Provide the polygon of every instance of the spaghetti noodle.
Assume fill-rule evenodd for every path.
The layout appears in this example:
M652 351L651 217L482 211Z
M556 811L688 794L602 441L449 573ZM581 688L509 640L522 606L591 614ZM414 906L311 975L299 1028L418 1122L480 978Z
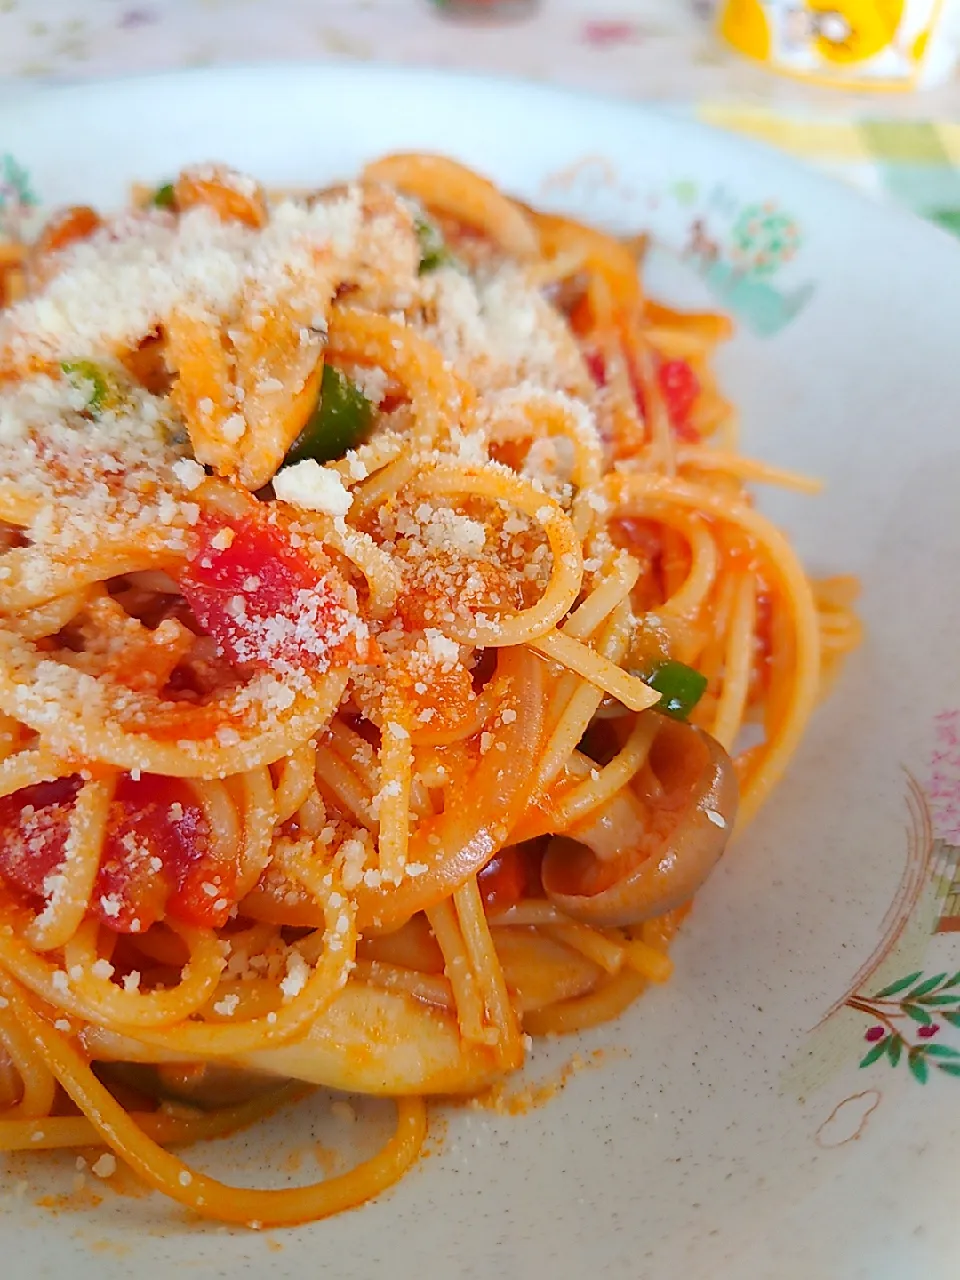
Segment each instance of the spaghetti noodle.
M0 255L0 1072L0 1150L103 1145L169 1197L212 1219L266 1226L310 1221L378 1194L414 1162L426 1130L424 1097L480 1091L523 1063L530 1036L578 1029L613 1017L670 970L667 945L735 825L751 817L784 771L823 685L858 639L851 579L811 583L786 538L753 507L747 480L811 489L813 483L737 454L734 411L717 390L709 361L730 327L721 316L680 314L644 297L637 245L522 206L452 160L402 154L371 164L354 184L300 195L268 195L253 180L216 166L193 168L116 218L75 207L54 217L32 246L3 245ZM236 1190L192 1170L167 1148L235 1129L314 1084L396 1098L397 1134L380 1153L343 1176L293 1191Z

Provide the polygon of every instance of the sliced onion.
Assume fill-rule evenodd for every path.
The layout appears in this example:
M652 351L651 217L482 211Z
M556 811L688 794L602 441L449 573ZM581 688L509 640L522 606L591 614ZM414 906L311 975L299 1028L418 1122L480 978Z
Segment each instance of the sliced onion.
M383 990L350 981L298 1042L255 1051L229 1061L217 1060L217 1066L272 1077L275 1087L277 1077L363 1094L388 1095L475 1093L503 1076L503 1066L496 1049L462 1040L455 1014L426 1006L412 996ZM86 1050L97 1062L154 1063L177 1063L178 1050L149 1045L101 1027L88 1026L81 1037Z

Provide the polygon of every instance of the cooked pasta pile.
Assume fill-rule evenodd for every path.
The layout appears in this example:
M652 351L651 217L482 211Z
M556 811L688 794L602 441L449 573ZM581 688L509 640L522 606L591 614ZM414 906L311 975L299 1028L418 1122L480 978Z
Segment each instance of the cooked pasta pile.
M102 1147L153 1187L206 1217L255 1226L301 1223L359 1203L395 1181L414 1161L426 1131L425 1096L479 1092L522 1065L532 1037L609 1020L671 971L667 945L735 825L752 816L784 771L822 687L858 636L851 579L810 582L786 538L755 509L746 482L817 486L737 453L735 413L716 388L709 361L730 325L717 314L681 314L644 296L638 271L645 247L522 206L452 160L403 154L372 163L353 184L299 195L266 194L253 180L218 166L195 167L112 218L78 207L57 214L31 246L2 246L0 289L0 1150ZM235 1190L191 1169L169 1148L246 1125L314 1084L397 1099L396 1137L350 1173L296 1190Z

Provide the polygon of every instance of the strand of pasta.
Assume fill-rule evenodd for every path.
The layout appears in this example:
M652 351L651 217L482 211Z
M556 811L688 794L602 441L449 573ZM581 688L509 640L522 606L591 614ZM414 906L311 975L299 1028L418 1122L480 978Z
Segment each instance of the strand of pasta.
M238 809L227 783L218 779L190 779L188 785L198 801L204 817L212 850L217 861L222 865L228 865L232 862L241 864L244 857L243 843L241 838L242 826Z
M355 979L388 990L402 992L439 1008L456 1011L457 1005L449 979L444 976L429 974L376 960L371 961L357 960L354 972Z
M38 953L12 928L0 929L0 967L12 973L20 983L51 1007L91 1022L110 1021L107 1013L131 1016L137 1025L163 1025L175 1023L191 1015L205 1003L214 989L224 963L220 943L211 934L195 931L188 934L191 950L179 984L168 991L145 992L138 997L139 1004L119 999L130 994L112 984L100 986L95 976L85 971L73 977ZM89 979L82 984L85 995L75 984L75 978Z
M537 768L537 791L545 790L570 758L602 701L602 692L596 685L583 681L564 706L554 725L550 726L549 736L542 751ZM600 639L597 652L610 661L616 661L626 648L631 622L631 614L625 599L613 609L609 622Z
M480 693L464 705L462 718L454 723L447 722L446 728L434 728L429 724L413 723L410 730L414 747L429 747L446 746L461 742L478 734L491 717L499 704L500 694L496 681L492 681L482 689Z
M25 547L6 552L4 556L5 575L0 583L0 613L8 616L21 614L69 595L73 595L112 578L139 571L174 566L183 559L183 549L175 546L171 531L162 537L138 527L104 536L101 541L84 548L84 555L67 560L55 560L37 547Z
M180 982L171 988L148 991L128 990L111 981L113 967L107 964L107 974L101 974L98 964L100 926L95 918L88 918L64 946L64 964L71 987L81 1001L94 1012L93 1020L103 1025L130 1028L155 1028L179 1024L200 1010L212 997L225 963L219 942L212 933L169 923L168 927L187 944L189 959L183 969Z
M26 929L25 936L28 943L38 951L49 951L63 946L76 932L87 912L100 862L100 852L105 837L108 818L117 776L109 771L105 778L84 782L70 813L62 863L54 886L49 893L47 904Z
M642 939L629 939L623 941L626 963L639 974L654 983L663 983L669 979L673 971L673 964L670 958L665 952L659 951Z
M56 1091L56 1080L5 998L0 1008L0 1044L9 1056L22 1084L22 1093L19 1101L4 1110L0 1116L0 1133L8 1121L15 1122L20 1119L29 1122L34 1118L48 1115L53 1108Z
M596 963L607 973L612 975L618 973L623 965L624 949L598 931L577 922L564 920L556 924L547 925L545 931L549 936L584 955Z
M336 907L326 904L325 911L327 941L320 959L299 993L273 1013L236 1023L204 1024L193 1022L178 1022L175 1032L147 1027L137 1027L136 1036L148 1044L164 1047L171 1044L187 1058L232 1057L291 1040L320 1017L346 981L355 951L355 926L350 905L341 901Z
M254 887L269 864L275 827L282 821L277 814L277 805L268 771L264 766L246 772L229 780L234 796L238 797L242 814L242 839L237 842L238 869L235 893L240 900ZM307 740L306 748L309 752L312 739Z
M29 610L11 619L9 625L13 631L25 640L41 640L55 635L74 619L90 598L92 589L88 588L61 596L45 604Z
M676 474L676 439L657 374L657 365L651 348L640 333L636 333L629 339L634 364L640 385L647 428L650 441L650 448L657 460L658 469L665 475L672 476Z
M426 909L426 914L444 958L444 971L453 992L461 1033L464 1039L483 1044L497 1045L501 1037L498 1027L485 1025L484 1003L463 937L457 915L450 900L446 899Z
M335 307L330 318L328 355L367 361L380 367L408 389L416 422L417 444L428 449L441 433L451 427L453 408L461 403L461 384L446 366L437 348L406 325L384 316L347 307Z
M524 1058L515 1014L508 992L502 968L493 943L475 875L464 882L452 896L467 954L485 1006L497 1032L500 1056L505 1069L519 1066Z
M720 496L704 486L662 477L617 474L607 479L608 495L615 508L625 512L664 500L710 514L739 528L767 554L771 571L779 581L790 609L795 635L795 663L783 718L768 742L763 758L748 780L741 802L740 821L745 822L751 818L781 775L798 744L817 697L820 662L819 632L810 584L789 543L771 523L753 509Z
M749 692L749 684L754 658L752 645L756 619L756 605L754 581L751 575L745 574L740 579L734 591L733 609L727 634L727 642L722 689L717 708L712 734L727 750L731 752L742 722Z
M45 746L30 748L25 748L6 756L0 764L0 797L9 795L17 791L41 782L52 781L65 775L69 770L69 766L51 750ZM15 717L7 717L15 723L19 723Z
M396 1135L375 1156L348 1173L308 1187L285 1190L253 1190L229 1186L191 1169L148 1136L98 1080L76 1049L38 1017L16 983L0 971L0 988L52 1073L107 1144L148 1185L203 1216L255 1227L292 1225L321 1218L369 1199L397 1180L415 1159L426 1135L426 1115L423 1101L417 1098L397 1098L398 1126Z
M689 571L683 582L664 602L658 609L662 616L696 617L703 608L716 579L719 565L719 556L715 539L708 525L698 515L682 512L668 513L667 518L673 517L672 527L676 528L688 542L691 555Z
M475 471L439 463L427 475L413 478L410 487L415 492L450 495L467 494L505 501L536 521L546 535L553 559L551 578L538 602L522 612L487 622L477 618L467 624L445 621L442 629L452 638L475 647L499 647L530 643L557 624L574 602L579 591L583 572L583 556L580 542L569 519L557 502L530 483L504 468Z
M646 989L648 979L631 968L624 968L605 983L587 994L538 1010L527 1012L524 1016L524 1027L530 1035L569 1034L615 1019Z
M326 730L325 739L336 751L338 755L357 775L366 791L372 794L380 787L380 767L375 749L338 714L332 720Z
M626 938L620 931L603 932L571 920L549 902L538 899L527 899L491 916L490 923L493 927L532 926L542 930L594 960L610 973L618 973L624 962L652 981L663 982L669 977L672 967L668 956L642 940Z
M275 823L282 826L298 811L314 788L315 780L316 744L307 741L290 752L281 762L275 797Z
M210 1112L186 1113L185 1109L175 1112L161 1108L155 1111L130 1112L130 1118L148 1138L164 1146L186 1145L231 1134L270 1115L282 1105L302 1100L312 1091L308 1086L294 1083L281 1086L250 1101ZM42 1124L33 1119L16 1120L6 1115L0 1120L0 1151L74 1149L110 1146L87 1116L59 1116L43 1113ZM46 1072L46 1065L38 1053L37 1058ZM57 1080L47 1071L54 1088Z
M381 731L380 768L378 851L381 877L396 885L403 877L408 852L411 781L413 760L409 718L405 711L403 698L387 696L383 706L384 723Z
M677 451L677 463L680 470L688 469L707 473L719 471L742 480L775 485L811 495L819 494L823 488L822 480L725 450L700 446L680 446Z
M655 717L639 717L623 747L606 765L594 771L595 775L572 787L550 805L551 820L560 829L570 828L600 807L626 786L644 765L658 728Z
M466 224L481 228L507 252L521 258L533 258L538 252L537 234L525 213L493 184L459 163L442 156L409 153L386 156L366 166L362 177L367 181L382 183L416 197L433 210L458 218Z
M141 770L177 777L220 778L276 761L325 724L341 701L348 677L346 671L330 671L311 681L310 694L296 692L290 707L274 715L271 727L249 724L250 686L226 693L210 703L211 718L234 730L237 741L183 740L170 743L97 716L95 707L84 703L78 683L73 697L57 698L57 715L51 719L49 702L37 696L31 681L41 656L26 649L18 638L0 631L0 708L44 735L52 748L65 754L91 758L127 771ZM140 720L150 724L150 709L159 710L158 700L142 698Z
M544 439L559 434L571 443L574 454L574 467L572 479L578 490L571 507L571 520L579 539L585 539L598 516L598 504L594 496L602 481L602 450L599 435L592 427L588 430L575 415L572 408L543 397L533 397L517 403L512 397L509 403L510 413L494 413L490 428L491 442L522 438Z
M580 675L598 689L616 698L637 713L654 705L660 700L660 694L639 678L628 673L596 651L560 631L554 631L530 640L530 645L545 656Z
M322 794L336 801L360 825L373 827L371 804L373 796L370 789L340 753L321 740L316 749L315 777Z
M407 190L437 212L483 230L535 277L580 292L575 324L558 323L558 350L569 395L595 399L584 353L602 360L603 394L595 404L604 442L574 400L521 389L482 398L433 343L397 317L390 271L374 263L332 303L339 264L310 276L312 312L328 321L329 341L301 326L296 379L284 343L297 334L297 299L284 294L266 323L247 294L227 345L224 322L169 326L167 357L199 460L265 484L316 398L324 356L352 371L381 370L391 402L376 438L329 467L352 492L351 525L317 512L289 516L310 560L332 553L366 615L389 619L408 580L403 559L377 531L380 508L438 497L522 512L549 546L551 572L537 601L517 612L437 622L471 667L484 649L499 649L497 674L437 729L418 724L395 684L391 653L381 673L379 754L350 725L365 703L351 693L346 671L295 683L293 704L279 714L255 679L192 706L165 704L158 694L195 638L177 621L163 635L132 618L108 581L126 574L133 593L175 594L189 530L106 532L75 562L60 562L6 532L0 630L0 796L72 773L77 759L94 765L69 816L64 886L35 921L10 900L0 902L0 1058L23 1079L22 1099L0 1119L0 1149L108 1144L151 1185L213 1218L261 1225L300 1221L358 1203L403 1173L426 1132L422 1102L399 1101L398 1134L378 1156L342 1178L292 1192L237 1191L191 1171L159 1146L223 1132L262 1115L285 1094L206 1116L128 1115L84 1061L84 1053L152 1062L238 1060L269 1070L270 1051L299 1051L339 1022L341 1002L378 1028L386 992L420 1013L403 1024L424 1055L432 1043L422 1027L461 1028L451 1079L464 1079L471 1053L510 1071L524 1059L516 1007L531 1034L569 1031L609 1019L672 969L665 947L682 912L627 931L592 929L537 899L487 917L476 872L509 840L570 830L648 779L657 692L625 668L652 635L711 681L695 718L731 748L746 714L763 715L767 741L739 758L747 817L759 805L792 753L825 673L860 638L847 583L809 584L784 538L750 506L741 484L752 479L814 492L813 481L734 454L736 420L706 361L730 326L718 316L683 316L642 298L636 248L552 215L532 215L469 170L435 157L395 156L369 168L361 201L376 209L380 180ZM88 914L116 769L187 777L202 809L216 860L236 862L241 921L236 933L165 926L123 940ZM558 500L504 465L456 460L465 431L477 448L462 459L511 440L555 436L571 442L573 495ZM725 449L678 444L658 375L663 359L687 359L700 387L688 425L725 441ZM598 768L577 746L607 697L636 714L609 763ZM241 522L263 505L236 485L208 478L192 494L201 508ZM231 406L204 393L217 368L244 390L245 433L233 445L209 429ZM25 487L0 485L0 522L29 530L41 508ZM640 515L652 528L649 556L614 551L615 521ZM150 698L98 677L96 644L157 691ZM423 909L436 939L406 954L389 932ZM59 631L76 621L92 651L59 650L56 688L44 683ZM297 994L285 993L276 966L296 959L313 967ZM766 602L771 615L767 681L753 682ZM248 226L262 226L267 210L260 193L235 193ZM121 970L142 955L144 987L110 980ZM357 922L385 929L356 958ZM59 1116L56 1081L86 1116ZM214 179L200 201L219 214ZM409 858L423 862L416 877L402 875ZM414 236L407 208L391 213ZM604 475L606 450L623 468Z
M636 558L620 552L614 558L601 579L590 593L569 615L560 628L563 633L575 639L584 640L590 637L629 594L639 578L640 568Z
M352 528L343 521L325 520L322 527L322 541L346 556L363 574L369 587L369 605L371 616L378 618L387 618L393 613L401 587L401 576L391 557L379 547L369 534Z

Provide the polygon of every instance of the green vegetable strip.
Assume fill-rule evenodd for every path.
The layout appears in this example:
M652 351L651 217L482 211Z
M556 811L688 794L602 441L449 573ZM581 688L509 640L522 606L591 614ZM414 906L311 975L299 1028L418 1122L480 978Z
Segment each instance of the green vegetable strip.
M101 368L92 361L81 360L72 362L65 362L61 364L62 371L76 387L88 394L87 408L95 414L100 413L110 392L110 383L107 376Z
M340 458L349 450L363 442L372 424L375 408L354 383L338 370L329 365L324 365L318 403L302 431L286 456L285 463L290 464L312 459L322 463Z
M657 664L647 672L640 673L642 679L652 688L663 695L654 709L681 720L686 720L703 695L707 687L707 678L690 666L674 660L667 660Z
M173 183L165 183L156 189L151 198L151 203L156 207L160 208L171 209L175 207L175 192Z
M415 219L415 229L419 244L421 257L419 268L419 274L423 275L442 266L451 265L454 260L438 228L423 216Z

